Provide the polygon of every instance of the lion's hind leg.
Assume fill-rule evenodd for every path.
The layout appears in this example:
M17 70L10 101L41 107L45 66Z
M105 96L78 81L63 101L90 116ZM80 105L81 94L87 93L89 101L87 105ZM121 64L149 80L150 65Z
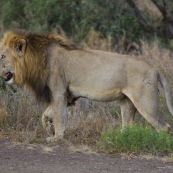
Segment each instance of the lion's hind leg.
M135 106L139 112L148 122L149 123L159 132L163 130L164 130L168 131L169 129L168 125L164 123L161 116L159 115L158 102L158 91L154 85L149 85L151 86L143 86L141 93L141 95L137 94L132 90L132 92L127 92L129 93L128 96Z
M132 126L133 126L134 122L135 115L136 111L136 109L134 105L128 97L124 98L126 99L121 99L120 102L121 111L122 121L122 128L129 125Z

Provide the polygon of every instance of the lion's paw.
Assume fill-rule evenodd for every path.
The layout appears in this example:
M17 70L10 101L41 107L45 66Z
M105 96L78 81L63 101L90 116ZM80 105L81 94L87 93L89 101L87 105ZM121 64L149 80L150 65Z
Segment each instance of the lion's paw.
M58 140L58 138L54 137L48 137L47 136L46 141L51 143L59 141Z
M58 142L63 140L63 135L58 135L60 136L51 136L46 138L46 141L49 142Z
M47 132L48 134L53 135L55 134L55 129L54 124L48 121L48 123L47 121L44 127L43 127Z

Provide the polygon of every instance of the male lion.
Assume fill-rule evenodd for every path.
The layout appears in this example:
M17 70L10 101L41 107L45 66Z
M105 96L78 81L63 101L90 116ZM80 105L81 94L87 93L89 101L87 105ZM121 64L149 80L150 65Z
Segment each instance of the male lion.
M162 130L169 130L170 126L162 121L161 117L158 116L158 80L164 88L167 104L170 112L173 116L173 111L170 94L165 78L162 74L141 60L124 55L96 50L91 50L81 49L66 41L58 35L50 35L21 32L9 32L5 34L1 43L2 51L0 58L3 69L2 75L7 83L15 83L21 86L27 86L34 92L37 98L48 102L49 106L43 114L42 119L43 127L51 131L51 125L53 121L55 133L53 137L49 139L53 140L63 138L64 130L64 119L67 112L67 106L73 103L79 97L87 98L92 100L108 102L110 101L119 100L120 102L122 118L122 126L130 125L133 124L134 116L137 109L143 116L158 132Z

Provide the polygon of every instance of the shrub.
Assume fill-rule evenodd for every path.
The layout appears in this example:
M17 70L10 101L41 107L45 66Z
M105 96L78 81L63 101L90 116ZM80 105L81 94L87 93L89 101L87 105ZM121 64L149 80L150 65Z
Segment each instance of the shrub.
M122 130L119 129L115 130L109 130L101 134L101 148L106 151L110 153L128 152L133 153L151 153L155 155L162 154L167 154L171 152L173 152L173 138L164 132L158 133L155 131L149 126L148 126L144 128L140 126L136 126L132 127L126 127Z

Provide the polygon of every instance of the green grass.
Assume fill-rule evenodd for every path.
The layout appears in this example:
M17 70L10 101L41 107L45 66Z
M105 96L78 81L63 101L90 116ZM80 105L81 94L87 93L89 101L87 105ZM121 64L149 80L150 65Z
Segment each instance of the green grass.
M168 154L173 152L173 137L172 137L164 132L158 133L155 131L149 126L145 128L144 128L140 126L136 126L132 127L127 127L122 130L121 129L113 130L109 130L101 134L101 148L105 151L111 153L116 153L127 152L139 154L140 153L151 153L155 155L164 154Z

